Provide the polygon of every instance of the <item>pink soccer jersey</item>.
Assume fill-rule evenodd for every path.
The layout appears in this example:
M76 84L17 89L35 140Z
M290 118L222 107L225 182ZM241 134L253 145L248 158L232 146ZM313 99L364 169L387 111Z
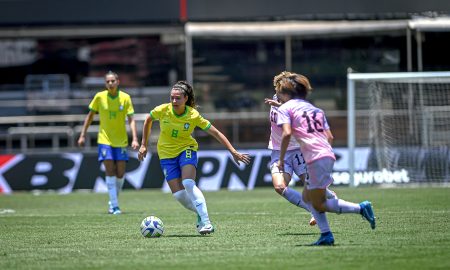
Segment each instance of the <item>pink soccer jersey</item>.
M310 163L320 158L327 157L335 158L332 148L327 139L327 137L324 131L330 128L326 119L324 112L307 101L300 99L291 99L278 108L278 116L277 123L280 127L284 124L291 124L293 137L300 143L301 150L307 163Z
M268 149L275 150L280 150L281 144L282 131L282 127L277 125L277 121L279 112L278 111L278 107L274 106L271 106L269 117L270 122L271 126L271 133L269 141ZM291 137L287 150L291 150L298 149L301 147L294 137ZM275 101L276 100L276 96L274 96Z

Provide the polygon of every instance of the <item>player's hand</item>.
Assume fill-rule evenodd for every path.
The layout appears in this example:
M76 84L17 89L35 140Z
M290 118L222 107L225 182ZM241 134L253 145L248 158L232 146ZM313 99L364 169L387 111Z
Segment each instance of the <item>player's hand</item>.
M139 161L143 161L147 154L147 147L143 145L141 145L138 153L138 159Z
M243 153L237 152L239 151L235 151L231 153L233 154L232 155L234 160L239 166L240 163L238 162L243 162L244 164L249 165L250 163L251 158L250 158L249 154Z
M78 143L79 148L80 147L84 146L85 142L85 137L84 136L80 136L77 143Z
M280 172L284 172L284 161L283 160L279 160L278 163L278 165L277 165Z
M281 106L281 103L275 100L269 98L265 98L264 101L265 103L270 105L273 106L277 107Z
M133 140L131 144L131 146L133 150L137 150L139 148L139 144L137 140Z

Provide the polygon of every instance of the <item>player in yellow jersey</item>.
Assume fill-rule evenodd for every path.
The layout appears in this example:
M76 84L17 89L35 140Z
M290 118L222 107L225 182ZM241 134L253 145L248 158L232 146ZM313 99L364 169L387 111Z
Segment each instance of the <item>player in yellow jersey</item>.
M132 141L131 146L135 151L139 146L135 121L133 117L134 113L133 105L130 96L118 88L120 82L117 74L110 71L105 75L106 89L97 93L89 105L89 112L85 119L84 124L78 142L79 147L84 145L86 131L92 122L94 115L98 113L100 122L97 141L98 145L98 160L104 164L106 177L105 178L109 196L109 213L117 215L121 213L118 201L118 195L122 188L124 183L124 177L128 155L127 149L128 145L128 136L126 128L127 119L131 130L132 136Z
M184 81L179 81L172 88L170 94L170 103L160 105L154 108L147 117L144 123L143 130L143 135L139 152L138 157L141 161L146 157L148 141L153 121L159 120L161 130L157 145L157 151L160 159L160 163L166 179L174 197L178 201L186 208L196 213L198 218L197 223L197 229L200 234L208 234L214 232L214 227L210 221L204 196L200 189L196 185L195 181L196 175L198 142L191 135L195 127L199 127L212 136L227 148L233 157L236 163L242 162L249 165L250 159L249 154L243 154L235 150L227 138L210 123L209 121L202 117L196 109L195 98L192 86Z

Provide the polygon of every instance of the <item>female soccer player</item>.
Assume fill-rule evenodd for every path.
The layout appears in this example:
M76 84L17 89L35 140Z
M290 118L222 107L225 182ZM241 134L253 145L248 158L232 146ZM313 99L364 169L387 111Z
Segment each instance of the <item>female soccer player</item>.
M205 198L200 189L196 186L195 179L196 175L198 143L191 135L194 130L197 126L211 135L228 149L236 163L242 162L249 165L250 159L249 154L243 154L235 150L227 138L219 131L207 120L202 117L196 109L195 97L193 89L191 85L184 81L179 81L172 88L170 94L170 103L163 104L154 108L147 117L144 123L141 144L138 155L139 160L146 158L148 141L153 121L159 120L160 126L160 134L157 145L157 151L165 178L174 197L178 201L186 208L198 214L197 229L200 234L208 234L214 232L214 227L211 223L208 213Z
M320 109L314 106L305 100L306 96L312 89L308 80L304 75L294 74L281 79L279 84L276 88L277 95L283 103L279 108L279 112L277 124L282 126L283 131L281 142L280 157L278 165L281 171L284 169L284 162L288 145L292 134L299 143L303 154L307 163L309 177L306 181L306 200L311 202L312 205L311 210L321 232L321 237L312 245L334 245L334 238L328 223L325 212L344 213L360 213L370 224L372 229L375 229L375 219L371 203L367 201L357 204L339 199L326 199L326 189L334 181L331 175L335 158L325 130L329 129L324 112Z
M272 150L270 167L272 176L272 180L275 191L289 202L310 212L311 212L307 203L303 200L303 196L297 191L290 187L292 182L296 182L292 177L294 172L304 184L308 176L307 172L306 163L301 152L299 143L292 136L289 142L285 156L283 172L278 169L278 162L280 154L280 150L282 134L282 128L277 125L278 112L278 108L282 105L275 94L272 99L265 98L265 103L271 105L269 116L269 120L271 125L271 131L268 148ZM274 77L273 84L275 89L283 78L294 75L291 73L285 71ZM326 193L327 198L337 198L335 193L327 188ZM317 224L313 216L309 222L311 226ZM329 138L332 141L332 135L329 129L327 130Z
M89 105L89 112L85 119L84 124L78 142L79 147L84 145L86 132L92 121L95 114L98 113L100 122L97 143L98 141L98 160L105 165L106 183L109 195L109 214L121 214L118 201L118 195L124 184L124 177L128 155L127 151L128 141L128 137L126 127L126 118L128 121L132 135L132 141L131 146L135 151L139 146L135 121L133 117L134 113L133 105L129 94L119 90L119 76L110 70L105 76L106 90L97 93Z

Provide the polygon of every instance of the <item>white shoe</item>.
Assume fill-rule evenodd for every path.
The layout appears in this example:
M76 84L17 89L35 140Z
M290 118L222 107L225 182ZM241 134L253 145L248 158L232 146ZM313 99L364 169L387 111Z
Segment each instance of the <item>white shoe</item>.
M315 226L317 223L314 217L311 217L310 221L309 222L310 227L311 226Z
M293 179L292 178L288 184L289 187L295 187L296 183L297 182Z
M207 234L213 233L215 231L214 226L210 223L208 224L206 224L198 230L200 234L204 235Z

